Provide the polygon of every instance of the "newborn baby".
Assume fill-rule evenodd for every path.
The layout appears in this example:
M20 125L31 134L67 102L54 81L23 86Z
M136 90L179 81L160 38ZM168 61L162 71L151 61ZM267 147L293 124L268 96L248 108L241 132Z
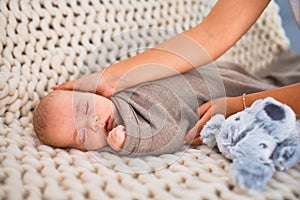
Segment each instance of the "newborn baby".
M97 150L103 148L109 144L114 150L119 151L125 139L124 126L117 126L114 120L113 112L115 108L113 103L108 99L101 96L90 93L77 92L73 91L53 91L46 96L39 104L34 114L34 119L33 123L35 128L36 133L41 142L48 145L58 147L66 148L66 147L79 149L82 150Z
M127 89L116 94L110 99L94 94L81 92L69 91L56 91L52 92L41 101L34 114L33 122L36 133L41 141L47 145L64 148L66 147L75 148L83 150L101 150L117 152L122 155L140 156L143 155L158 155L164 153L173 153L181 148L185 135L195 124L198 120L198 116L196 110L201 104L210 99L226 96L236 96L246 93L250 93L273 88L273 86L265 84L254 78L239 67L231 63L222 63L216 68L209 66L204 66L185 73L159 80L146 83Z

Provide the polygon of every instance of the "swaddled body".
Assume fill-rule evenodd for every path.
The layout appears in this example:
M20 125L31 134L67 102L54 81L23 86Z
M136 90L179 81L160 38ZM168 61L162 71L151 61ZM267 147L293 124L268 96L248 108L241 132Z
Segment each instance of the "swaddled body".
M182 145L185 135L195 124L199 118L196 113L198 106L210 99L227 96L237 96L246 93L250 93L273 88L271 85L265 84L254 78L239 67L231 63L220 63L217 68L210 66L205 66L179 75L143 84L126 90L114 95L111 99L115 105L118 111L114 117L117 123L126 126L126 139L122 149L118 154L136 156L147 155L158 155L164 153L171 153L179 150Z

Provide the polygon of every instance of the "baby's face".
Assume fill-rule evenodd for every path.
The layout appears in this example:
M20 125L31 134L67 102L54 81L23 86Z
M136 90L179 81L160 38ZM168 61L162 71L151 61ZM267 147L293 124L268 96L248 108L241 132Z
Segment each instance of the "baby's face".
M54 146L69 147L85 150L97 150L107 145L106 137L108 132L112 130L116 126L114 122L113 113L114 109L113 104L110 100L104 97L90 93L86 93L70 91L54 91L59 93L58 94L53 101L51 101L53 109L50 113L49 120L50 118L49 124L51 127L51 134L47 138Z

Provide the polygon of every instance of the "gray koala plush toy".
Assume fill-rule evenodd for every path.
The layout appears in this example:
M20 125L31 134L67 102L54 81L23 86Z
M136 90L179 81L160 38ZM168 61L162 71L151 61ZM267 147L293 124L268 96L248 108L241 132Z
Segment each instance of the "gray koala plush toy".
M217 144L218 148L223 155L233 161L230 167L229 175L235 184L244 189L251 191L259 191L263 190L269 179L273 176L275 169L282 170L286 170L296 165L300 158L300 121L296 120L295 114L290 107L281 103L270 97L258 100L253 103L252 106L225 119L223 115L217 114L209 120L201 131L201 135L204 144L213 147Z

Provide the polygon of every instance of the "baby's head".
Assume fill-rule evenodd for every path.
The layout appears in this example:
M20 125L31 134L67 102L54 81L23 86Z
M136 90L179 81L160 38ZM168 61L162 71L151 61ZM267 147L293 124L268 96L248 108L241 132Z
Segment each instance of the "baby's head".
M106 98L95 94L82 92L59 90L51 92L44 98L40 102L34 113L33 120L34 129L40 141L45 144L55 147L66 148L74 148L82 150L97 150L107 145L106 137L108 132L112 130L115 126L113 116L114 107L112 102Z

